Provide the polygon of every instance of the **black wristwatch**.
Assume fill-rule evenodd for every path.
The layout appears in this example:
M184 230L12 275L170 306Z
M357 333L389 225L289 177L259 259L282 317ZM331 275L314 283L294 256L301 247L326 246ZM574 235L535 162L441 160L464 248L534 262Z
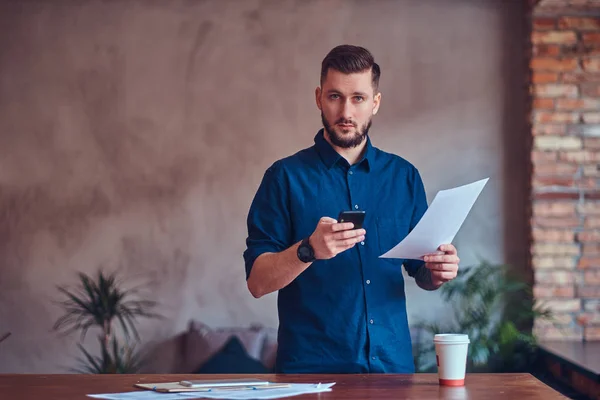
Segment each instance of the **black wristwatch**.
M297 256L299 260L305 263L313 262L316 260L313 249L309 242L309 236L302 241L297 250Z

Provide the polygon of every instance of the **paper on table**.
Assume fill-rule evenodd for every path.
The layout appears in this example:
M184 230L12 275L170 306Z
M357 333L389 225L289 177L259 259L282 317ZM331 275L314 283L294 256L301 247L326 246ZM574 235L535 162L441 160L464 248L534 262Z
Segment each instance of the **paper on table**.
M441 244L451 243L489 178L486 178L472 183L451 189L439 191L429 207L417 225L404 239L393 248L379 257L381 258L422 259L425 254L436 252Z
M243 400L248 399L276 399L304 394L327 392L332 391L331 387L336 383L329 383L325 384L291 384L291 386L286 388L278 388L262 390L236 391L227 392L223 391L208 393L203 393L201 396L205 398L220 399ZM198 398L192 393L179 394L188 398Z
M290 387L282 388L231 391L227 390L216 390L213 392L196 392L174 393L160 393L152 391L140 391L121 393L100 394L88 395L90 397L99 399L116 400L181 400L206 398L215 399L274 399L312 393L329 392L335 383L329 383L325 384L291 384Z

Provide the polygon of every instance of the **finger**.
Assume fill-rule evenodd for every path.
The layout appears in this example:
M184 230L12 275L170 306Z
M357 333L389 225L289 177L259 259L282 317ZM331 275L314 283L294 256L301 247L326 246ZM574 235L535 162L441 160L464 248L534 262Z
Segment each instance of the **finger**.
M436 255L445 255L445 252L437 250L437 251L425 254L423 257L431 256Z
M342 240L355 237L358 236L363 236L366 234L366 230L362 229L357 229L355 230L347 230L335 233L332 235L333 239L338 240Z
M432 278L443 281L443 282L447 282L454 279L457 275L453 272L441 271L432 271Z
M365 237L363 236L359 236L357 237L351 238L340 241L337 242L337 247L343 247L348 248L354 246L355 244L363 241Z
M447 263L452 263L457 264L461 261L460 260L457 255L428 255L424 257L424 261L426 262Z
M440 245L438 249L441 251L446 253L447 254L452 254L456 255L457 253L457 251L454 245L452 244L442 244L444 245Z
M458 271L458 267L456 264L438 263L426 263L425 266L432 271L447 271L454 272Z
M354 225L352 222L347 222L345 223L335 223L331 225L331 231L333 232L337 232L342 231L349 230L353 229Z
M337 220L329 217L328 217L325 216L321 218L319 222L321 223L332 224L338 223L337 222Z

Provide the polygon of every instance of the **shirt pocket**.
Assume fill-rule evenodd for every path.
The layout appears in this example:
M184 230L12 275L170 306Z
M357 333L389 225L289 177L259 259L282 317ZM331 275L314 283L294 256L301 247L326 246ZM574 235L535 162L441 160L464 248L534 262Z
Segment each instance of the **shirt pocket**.
M377 217L376 226L379 245L380 255L381 255L387 252L395 246L409 234L409 223L399 218L387 217ZM402 259L382 259L394 264L401 265L404 260Z

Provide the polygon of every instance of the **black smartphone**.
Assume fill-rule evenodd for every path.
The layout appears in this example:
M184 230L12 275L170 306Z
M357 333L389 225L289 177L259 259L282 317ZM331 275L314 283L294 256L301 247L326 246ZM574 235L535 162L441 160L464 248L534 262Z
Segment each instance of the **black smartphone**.
M353 229L359 229L363 227L363 225L366 213L365 211L341 211L338 217L338 223L351 222L355 225Z

